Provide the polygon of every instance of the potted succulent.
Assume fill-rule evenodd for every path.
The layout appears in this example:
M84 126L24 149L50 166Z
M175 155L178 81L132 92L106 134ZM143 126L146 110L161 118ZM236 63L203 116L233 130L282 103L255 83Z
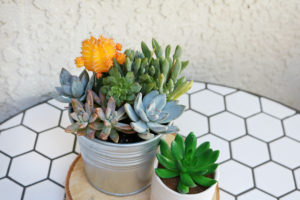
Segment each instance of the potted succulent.
M152 180L151 196L151 200L179 200L183 199L190 200L212 200L216 189L216 185L218 177L218 173L216 170L219 165L215 163L219 156L219 150L213 151L210 147L210 142L205 142L197 147L197 140L192 131L184 141L183 137L177 134L171 145L171 149L164 140L161 140L160 147L160 153L156 155L158 162L156 162L154 166L156 167Z
M172 57L170 44L166 47L164 52L155 39L152 40L152 50L142 41L141 46L142 52L128 49L121 53L122 45L102 36L98 39L93 37L82 42L82 56L75 59L76 67L86 67L79 76L71 75L64 67L60 74L61 87L56 88L58 94L56 99L62 102L69 103L69 116L72 124L65 129L66 132L77 134L85 169L85 173L90 183L97 189L110 194L123 196L133 194L143 190L150 185L153 171L153 165L161 134L176 133L180 130L176 126L172 125L172 121L180 116L184 110L184 106L179 104L176 99L190 89L193 81L187 81L180 75L187 66L189 61L181 61L180 57L182 53L181 47L177 46Z

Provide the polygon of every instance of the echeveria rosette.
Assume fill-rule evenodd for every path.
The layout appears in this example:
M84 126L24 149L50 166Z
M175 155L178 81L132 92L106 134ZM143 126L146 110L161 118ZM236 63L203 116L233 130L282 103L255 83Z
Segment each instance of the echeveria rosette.
M119 107L126 102L128 103L132 103L133 102L135 98L137 93L141 90L141 85L140 87L139 83L135 82L135 78L133 72L127 72L127 73L124 77L120 74L119 70L115 67L112 67L110 71L109 72L109 76L103 78L103 84L101 87L101 92L106 96L107 100L111 96L115 99L117 107L118 106Z
M97 115L94 111L94 104L92 92L93 91L89 90L86 100L86 103L83 105L80 101L76 99L72 99L72 107L74 112L73 112L69 115L74 119L75 123L72 124L65 129L65 131L71 133L75 133L80 136L83 135L87 135L89 138L94 139L96 130L92 127L88 126L91 124L96 121L98 116Z
M96 137L102 140L108 140L108 136L113 142L118 143L119 139L119 135L118 131L119 131L126 134L130 134L135 133L131 126L125 123L119 122L127 117L125 111L123 106L116 111L116 103L113 97L110 97L107 104L107 107L99 107L95 109L95 112L99 118L100 119L90 124L89 127L90 127L97 131L96 133Z
M167 102L166 94L161 94L156 90L149 92L143 99L142 92L138 94L134 102L134 108L128 103L125 104L124 107L127 114L132 121L130 124L135 131L138 132L139 137L146 140L154 137L154 134L150 133L150 130L158 134L175 133L179 131L179 128L170 124L173 120L177 118L184 112L185 106L180 104L176 101L171 101Z
M189 188L197 187L197 184L205 187L209 187L218 182L214 179L208 178L206 175L214 173L218 166L219 165L215 163L219 156L219 150L213 151L210 147L210 142L205 142L197 147L197 139L192 131L184 141L183 137L177 134L175 138L171 144L171 149L168 145L164 140L161 140L160 147L160 153L162 154L157 153L157 158L159 162L164 168L156 168L155 171L157 175L161 178L170 178L179 177L179 181L177 187L178 192L183 193L189 193Z
M61 87L56 87L56 88L58 95L56 98L59 101L65 103L71 103L73 98L81 102L84 102L86 98L88 91L88 90L92 89L94 82L94 75L90 78L86 70L83 70L79 77L69 74L71 73L64 68L62 68L60 75L60 79Z

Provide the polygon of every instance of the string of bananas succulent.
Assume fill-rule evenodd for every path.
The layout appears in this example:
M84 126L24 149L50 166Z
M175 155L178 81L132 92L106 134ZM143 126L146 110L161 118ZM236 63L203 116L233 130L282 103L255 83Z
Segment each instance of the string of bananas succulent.
M56 90L58 94L56 97L57 100L64 103L71 103L72 99L76 99L82 102L85 100L88 92L88 90L92 89L94 82L94 75L90 78L86 70L83 70L79 77L70 74L70 72L64 68L63 67L60 73L60 79L61 87L56 87Z
M168 145L164 140L161 140L160 147L160 155L158 152L156 156L159 162L164 168L156 168L155 171L157 175L161 178L170 178L179 177L179 181L177 187L178 192L183 193L188 193L190 188L196 187L197 184L202 186L207 187L211 186L216 183L215 179L208 178L206 175L214 173L218 166L219 165L215 163L219 156L219 150L213 151L210 147L210 142L205 142L197 147L197 139L192 131L184 141L183 137L177 134L175 138L171 144L171 149Z
M122 78L129 73L133 73L135 80L141 87L141 92L145 95L151 91L158 90L162 94L166 94L168 100L175 100L191 88L193 81L186 81L185 77L180 77L181 73L188 65L189 61L181 61L180 57L182 53L182 48L178 45L176 48L172 57L170 56L171 52L171 47L169 44L165 49L165 54L164 56L162 48L155 39L152 39L152 50L149 49L146 43L142 42L141 45L142 53L138 51L134 51L128 48L125 52L126 57L124 65L120 65L114 58L113 66L115 67L110 70L118 70ZM111 85L109 80L108 82L103 82L104 86L105 84ZM119 88L125 88L125 87L119 84ZM116 93L120 93L118 90Z

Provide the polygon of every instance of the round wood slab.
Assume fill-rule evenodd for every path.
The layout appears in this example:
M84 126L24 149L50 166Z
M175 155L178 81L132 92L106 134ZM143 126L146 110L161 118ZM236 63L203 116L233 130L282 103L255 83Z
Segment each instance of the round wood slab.
M66 200L121 200L149 200L150 198L150 193L151 187L149 187L145 190L144 191L137 194L125 197L120 197L108 195L101 192L97 190L92 186L89 183L85 176L84 172L84 168L83 161L81 157L81 155L79 155L73 162L68 172L65 186L66 194ZM219 200L219 190L218 187L213 200Z

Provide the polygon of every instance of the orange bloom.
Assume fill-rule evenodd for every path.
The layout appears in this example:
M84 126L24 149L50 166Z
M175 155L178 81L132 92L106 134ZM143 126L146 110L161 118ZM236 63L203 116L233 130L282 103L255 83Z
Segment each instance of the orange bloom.
M117 62L120 64L124 64L124 63L126 59L126 55L122 53L117 52L116 54L116 58L115 56Z
M82 57L78 57L75 59L75 63L78 68L82 67L83 65L84 67L84 61Z
M109 71L109 70L113 65L113 58L115 58L119 64L123 64L125 61L126 55L117 51L121 51L122 45L118 43L116 45L113 40L114 39L103 38L105 37L101 36L97 39L94 37L87 39L82 42L81 52L82 56L75 59L75 63L77 67L81 67L84 66L87 70L95 72L97 75L97 77L101 77L103 72L104 73Z

